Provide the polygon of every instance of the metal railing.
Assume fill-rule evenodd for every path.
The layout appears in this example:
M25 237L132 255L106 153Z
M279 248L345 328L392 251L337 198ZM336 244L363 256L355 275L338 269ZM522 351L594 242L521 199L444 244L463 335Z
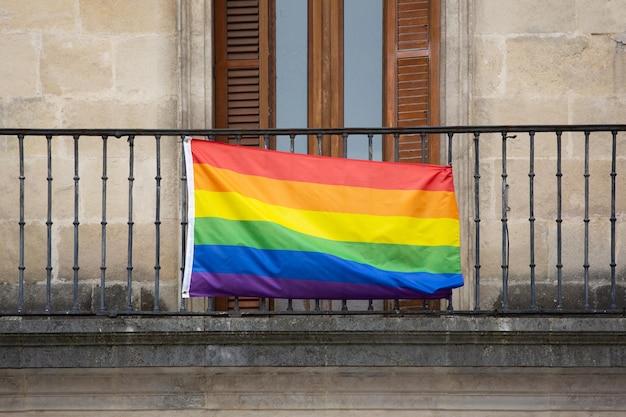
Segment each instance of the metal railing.
M309 152L322 154L325 141L336 141L341 156L347 157L351 139L367 140L367 151L362 158L372 160L379 151L395 160L400 160L400 139L407 134L419 139L420 149L428 149L428 143L435 138L441 141L442 155L457 169L457 185L467 191L458 193L461 207L468 207L469 212L461 212L461 227L467 237L465 254L466 290L471 292L470 303L455 312L451 298L437 312L471 314L489 312L520 313L624 313L624 300L618 299L620 285L617 266L617 190L618 138L626 129L626 125L529 125L525 126L481 126L390 128L198 130L158 129L0 129L0 141L17 141L16 156L19 160L17 194L1 196L19 201L18 242L4 241L2 245L18 245L17 277L0 276L0 282L17 285L15 308L0 308L3 314L300 314L362 314L382 313L387 314L434 313L425 300L420 308L404 311L399 300L380 302L373 300L355 304L342 299L335 309L330 302L325 308L323 300L310 300L314 303L297 309L295 300L261 300L256 310L243 312L238 297L233 300L230 311L215 311L215 300L208 299L201 310L191 309L187 300L178 297L178 305L165 311L160 304L163 281L161 258L162 240L162 140L178 140L179 190L187 189L182 152L182 138L190 136L241 144L254 138L265 148L275 147L279 137L286 151L295 152L297 143L304 141ZM46 241L45 298L41 308L27 308L25 304L26 209L25 192L29 178L25 177L25 163L29 157L24 146L25 138L37 138L46 142ZM68 136L73 146L73 222L71 295L71 308L56 309L52 296L54 286L52 257L54 216L53 205L53 140ZM107 255L108 208L110 193L108 186L109 141L120 138L127 140L127 238L125 294L126 307L114 309L107 305L108 262ZM564 284L563 268L566 262L575 263L580 259L563 258L563 160L563 142L565 133L573 136L573 141L583 141L582 178L583 217L582 293L579 301L568 307L564 306ZM596 136L610 143L610 155L605 155L610 162L610 194L607 205L610 236L609 252L610 263L599 268L607 273L604 283L609 287L606 302L590 300L590 180L591 140ZM554 265L553 302L550 306L538 301L536 216L537 134L549 134L545 141L553 150L556 216L549 221L554 222ZM510 252L509 171L511 158L507 153L513 139L528 142L528 154L521 158L518 154L514 159L528 164L528 210L527 214L528 258L527 280L522 286L528 289L529 303L520 307L510 289ZM100 226L100 247L92 250L100 252L99 292L95 292L89 309L81 307L79 297L81 283L79 245L81 235L80 202L82 193L88 193L88 199L101 199ZM138 140L153 140L154 192L155 203L153 214L154 254L136 253L134 196L136 175L153 175L136 169L135 145ZM500 177L500 277L483 277L481 227L481 177ZM100 141L100 153L88 155L101 160L101 190L80 189L80 141ZM134 306L134 270L137 257L153 257L152 307L147 309ZM182 190L177 198L180 215L178 227L179 255L177 284L182 277L187 229L187 198ZM499 154L491 159L501 164L499 172L483 170L481 156L483 137L490 141L488 149L493 153L495 136L499 142ZM486 284L493 286L497 279L500 294L486 307L481 293ZM11 183L15 177L5 177L1 181ZM421 158L426 161L427 153L421 152Z

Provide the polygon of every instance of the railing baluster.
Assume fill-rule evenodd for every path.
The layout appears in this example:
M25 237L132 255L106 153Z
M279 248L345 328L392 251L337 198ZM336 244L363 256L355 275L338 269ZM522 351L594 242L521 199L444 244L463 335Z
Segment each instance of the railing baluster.
M206 313L210 313L215 311L215 298L213 297L207 297L206 300ZM215 141L215 135L208 135L207 138L208 141Z
M373 160L373 133L372 135L371 133L367 135L368 139L368 160L371 161ZM369 311L373 311L373 299L369 299L368 301L368 305L367 310Z
M128 138L129 150L129 165L128 188L128 222L127 220L128 229L127 270L127 311L129 312L133 311L132 289L133 277L133 228L134 224L133 217L133 196L134 174L134 136L130 135Z
M19 225L19 253L18 276L18 295L17 310L18 314L24 313L24 282L25 260L25 214L24 216L25 211L24 207L25 203L25 178L24 155L24 135L19 133L18 137L19 159Z
M181 186L181 223L180 221L181 229L181 253L180 280L181 290L183 284L185 263L187 234L188 216L187 180L186 171L184 146L185 140L185 135L181 135L181 166L180 168L181 172L180 176ZM182 289L179 293L179 312L187 312L186 299L182 297Z
M399 162L400 158L400 141L399 134L394 132L393 137L393 158L394 162ZM400 300L398 299L394 299L394 308L393 306L394 311L399 312L400 310Z
M343 132L342 137L342 154L343 158L348 158L348 134ZM344 312L348 311L347 299L342 299L341 302L341 311Z
M610 175L611 179L611 201L610 218L611 240L610 247L611 255L610 265L611 287L611 298L610 309L614 311L617 307L616 298L616 178L617 174L616 169L617 131L612 131L611 171Z
M107 179L108 181L107 166L108 161L107 154L107 148L108 136L104 135L102 138L102 174L101 179L102 183L101 212L101 254L100 277L100 313L104 313L106 310L106 272L107 266L106 262L107 252L107 237L106 233L107 221Z
M480 261L480 182L480 152L479 143L480 133L476 132L474 134L474 225L475 235L474 270L474 278L475 290L474 311L480 311L480 270L481 266Z
M502 288L501 303L503 311L508 311L508 270L509 266L508 251L509 238L508 227L508 208L507 157L507 132L504 131L501 133L502 137L502 171L501 175L502 181L501 200L501 214L502 232L501 255L502 265L501 263L502 275Z
M590 133L586 130L584 133L585 140L584 145L584 217L583 221L584 223L584 262L583 266L584 278L584 310L590 310L589 297L589 221L590 223L589 214L589 179L590 175L589 170L589 139Z
M421 145L420 143L421 157L421 162L424 163L428 162L428 154L429 154L427 146L427 140L426 133L422 132L421 134L420 132L420 139Z
M267 312L269 308L269 301L267 297L261 297L260 300L259 306L259 310L263 312ZM269 150L270 146L270 135L264 135L263 138L263 147L265 150Z
M79 135L73 136L74 142L74 178L73 176L74 184L74 218L73 225L74 229L73 252L73 280L72 303L72 312L76 313L79 312L78 298L79 282L79 203L79 145L78 147Z
M447 164L448 166L452 166L452 155L453 137L454 133L452 132L448 132L447 137L448 135L448 141L447 145L448 149ZM454 310L453 305L453 296L451 291L447 298L447 309L450 313Z
M316 135L316 139L317 155L321 156L323 152L322 151L322 145L323 137L321 133L317 133ZM321 311L320 299L315 299L315 309L316 313Z
M562 175L562 142L561 144L562 134L561 130L556 132L557 150L557 170L556 174L557 180L557 216L556 220L557 232L557 262L556 266L557 282L556 307L559 311L562 307L562 270L563 266L562 261Z
M51 146L52 136L47 134L46 139L47 161L47 217L46 221L47 237L46 251L47 253L46 260L47 258L46 269L46 300L45 313L52 313L51 292L52 266L52 199L52 157Z
M530 145L529 143L529 205L529 226L530 252L529 256L530 260L529 266L530 270L530 291L531 295L530 304L530 310L537 310L536 297L536 274L535 251L535 221L536 221L534 213L534 180L535 176L534 165L534 148L535 132L531 131L529 134Z
M290 134L289 137L289 152L293 154L295 151L295 134ZM287 311L293 311L293 300L294 299L290 298L288 300Z
M321 133L317 133L316 135L316 139L317 155L321 156L323 153L322 146L323 138Z
M268 150L270 146L270 135L267 135L267 134L263 136L263 148L266 150Z
M155 183L155 219L154 223L155 227L155 264L154 269L155 273L154 280L154 298L153 311L157 312L160 311L160 273L161 269L160 260L160 251L161 204L161 154L160 149L161 139L161 135L155 135L156 168Z
M394 132L393 137L393 161L395 162L399 162L400 158L400 141L399 134Z

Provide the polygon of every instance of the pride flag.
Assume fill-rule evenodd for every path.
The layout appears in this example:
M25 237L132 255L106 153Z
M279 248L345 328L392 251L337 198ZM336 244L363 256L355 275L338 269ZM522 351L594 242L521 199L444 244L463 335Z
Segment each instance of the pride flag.
M183 288L183 296L251 296L283 298L359 299L392 298L444 298L454 288L463 285L460 262L459 223L451 167L422 164L406 164L352 160L288 153L229 145L194 139L185 142L186 171L188 184L189 228Z

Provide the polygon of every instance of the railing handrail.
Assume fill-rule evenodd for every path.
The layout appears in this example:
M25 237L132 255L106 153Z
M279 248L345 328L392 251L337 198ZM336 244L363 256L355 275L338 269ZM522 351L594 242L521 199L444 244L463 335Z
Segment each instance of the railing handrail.
M346 133L351 135L374 134L390 134L449 133L460 134L483 133L496 133L509 132L513 133L536 132L571 132L626 131L626 124L556 124L552 125L480 125L442 126L398 127L355 127L333 128L276 128L254 129L234 129L230 128L208 129L142 129L126 128L98 129L16 128L0 128L0 135L55 136L107 136L111 137L136 136L152 136L156 135L167 136L195 135L199 136L220 135L285 135L293 134L297 135L320 134L329 135Z

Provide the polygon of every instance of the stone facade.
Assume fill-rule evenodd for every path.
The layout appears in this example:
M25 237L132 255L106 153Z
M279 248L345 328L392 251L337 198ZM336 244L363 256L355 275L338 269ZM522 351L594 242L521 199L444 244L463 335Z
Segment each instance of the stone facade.
M180 126L180 73L177 25L177 2L173 0L104 1L96 0L1 0L0 5L0 55L4 58L0 74L0 126L40 128L175 128ZM101 138L82 137L79 141L79 219L80 223L79 244L79 302L82 310L93 310L99 292L102 148ZM43 137L26 137L24 141L25 155L25 199L26 237L25 246L26 308L41 310L45 299L46 232L46 143ZM54 138L52 144L53 201L52 254L53 307L58 310L67 309L73 271L73 138ZM108 254L107 283L110 295L107 300L111 308L125 308L128 177L129 147L125 139L108 138ZM15 310L18 249L18 176L17 139L5 137L0 139L0 191L4 195L0 204L0 228L5 244L0 254L1 310ZM176 138L164 137L162 141L162 197L161 304L164 309L175 309L177 305L179 190L178 159L179 145ZM134 221L136 253L154 254L155 148L154 138L138 137L135 141ZM154 256L134 256L134 308L153 309Z
M626 28L626 1L559 0L547 2L532 0L475 0L468 5L470 50L468 122L477 125L626 123L626 50L623 39ZM539 305L549 308L554 306L556 271L556 142L554 134L537 134L535 141L536 268ZM563 273L565 308L581 305L583 273L583 181L584 135L567 133L563 135ZM610 252L610 134L592 134L590 140L590 263L591 301L594 308L606 308L609 304L608 295ZM481 206L483 242L481 249L483 283L481 308L492 308L499 305L501 282L501 136L497 134L481 137ZM529 145L528 135L520 135L508 141L508 163L511 302L513 307L523 307L529 304L529 203L528 199ZM626 206L618 185L617 218L617 256L620 306L622 304L626 253L624 217ZM626 166L624 150L626 139L623 134L618 140L618 184ZM466 223L469 231L473 226L471 220ZM474 264L468 257L468 267Z
M0 69L0 127L121 127L140 128L209 127L211 123L211 1L138 0L130 2L91 0L1 0L0 5L0 53L8 59ZM535 0L447 0L443 3L442 112L445 124L625 123L626 119L625 1L559 0L547 3ZM100 257L93 247L99 247L101 167L101 139L80 138L79 265L81 307L92 310L98 290ZM26 259L27 305L39 308L43 303L46 256L46 193L45 138L25 138ZM481 308L498 307L500 283L501 143L500 135L484 135L481 141L482 283ZM540 305L553 306L556 256L555 138L547 133L536 135L536 255ZM582 134L565 134L563 140L564 285L567 305L579 303L582 292ZM528 299L528 139L520 136L508 141L511 297L524 307ZM609 206L610 137L606 134L591 137L591 274L593 307L607 307ZM53 139L53 192L52 277L58 289L71 283L73 272L73 145L71 137ZM108 139L108 198L109 260L107 281L116 295L125 293L126 265L128 146L124 139ZM177 303L179 189L178 168L179 149L176 138L162 138L163 213L162 282L162 306L171 310ZM134 216L137 253L154 253L154 138L135 138ZM0 143L3 176L0 229L9 242L17 242L18 196L17 139L4 137ZM455 148L468 284L472 281L471 137L458 138ZM134 307L151 309L154 257L140 256L134 260ZM14 309L18 254L14 243L0 254L0 280L5 290L1 309ZM624 199L618 195L618 265L626 258ZM467 285L456 297L457 308L472 308L472 285ZM626 138L618 138L618 173L626 167L623 150ZM620 294L621 299L624 268L619 266ZM53 296L60 307L66 304L59 294Z

